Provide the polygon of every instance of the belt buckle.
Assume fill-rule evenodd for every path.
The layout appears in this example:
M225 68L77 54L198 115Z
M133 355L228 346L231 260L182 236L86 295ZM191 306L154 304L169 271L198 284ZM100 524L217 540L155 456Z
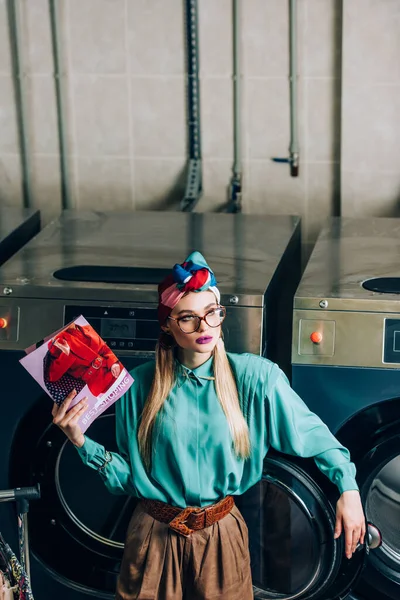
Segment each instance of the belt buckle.
M103 360L101 357L96 357L98 358L94 359L91 365L95 370L99 370L101 368Z
M188 507L184 509L168 523L169 527L176 532L184 536L184 537L188 537L192 534L194 530L190 528L185 524L190 514L195 513L201 512L203 509L196 507Z

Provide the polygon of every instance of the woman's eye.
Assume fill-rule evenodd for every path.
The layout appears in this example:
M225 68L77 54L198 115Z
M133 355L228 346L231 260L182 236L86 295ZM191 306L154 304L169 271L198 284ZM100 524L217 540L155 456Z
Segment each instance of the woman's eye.
M189 316L186 316L181 318L180 321L185 322L189 322L193 320L193 319L197 317L194 316L193 315Z
M210 311L207 314L207 316L215 316L216 312L217 312L216 309L214 309Z

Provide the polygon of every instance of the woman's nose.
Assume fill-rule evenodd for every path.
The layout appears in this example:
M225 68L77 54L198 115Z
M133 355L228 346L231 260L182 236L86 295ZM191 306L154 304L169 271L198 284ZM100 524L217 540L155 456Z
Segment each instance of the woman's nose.
M209 326L208 325L204 319L202 319L200 323L200 326L198 331L204 331L208 330Z

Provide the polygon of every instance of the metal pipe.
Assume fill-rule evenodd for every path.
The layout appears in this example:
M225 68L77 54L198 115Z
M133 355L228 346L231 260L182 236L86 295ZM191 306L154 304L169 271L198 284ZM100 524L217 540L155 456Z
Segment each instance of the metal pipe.
M21 162L23 204L25 208L33 207L32 176L30 144L28 126L28 120L26 78L23 62L23 51L21 42L20 5L18 1L14 0L8 0L7 7L9 31L13 79L16 107L18 136Z
M242 182L242 155L241 106L241 58L240 45L241 41L240 20L240 0L233 0L232 10L233 12L233 98L234 118L234 158L233 173L230 185L230 197L227 212L231 212L236 213L241 212Z
M187 96L188 102L187 115L189 155L187 181L184 197L180 205L182 211L186 212L190 212L201 198L202 190L201 134L200 127L200 108L199 51L198 28L198 7L197 0L186 0L185 5L186 46L187 52Z
M20 530L19 528L20 538L20 553L21 565L23 569L26 573L30 580L30 564L29 545L29 541L28 518L27 513L19 513L18 517L21 521Z
M341 159L342 137L342 114L343 98L342 94L343 72L343 28L344 24L343 15L343 0L338 0L334 5L334 22L341 24L335 28L335 38L334 69L335 78L333 81L333 90L334 98L340 98L340 102L337 103L333 118L334 146L332 149L336 161L332 165L334 188L339 192L333 195L333 199L332 212L333 216L340 216L342 213L341 198Z
M69 182L68 147L65 123L65 116L66 112L65 107L65 102L66 94L64 80L62 46L60 39L59 25L60 21L58 0L49 0L49 7L51 30L53 58L54 72L55 91L57 111L57 118L59 149L61 190L61 200L63 209L69 209L73 207L71 197Z
M289 149L290 155L289 159L291 172L292 177L298 176L299 168L299 153L298 130L297 90L297 74L298 70L297 57L297 0L289 0L289 16L290 40L289 44L290 48L290 67L289 71L290 91L290 145Z

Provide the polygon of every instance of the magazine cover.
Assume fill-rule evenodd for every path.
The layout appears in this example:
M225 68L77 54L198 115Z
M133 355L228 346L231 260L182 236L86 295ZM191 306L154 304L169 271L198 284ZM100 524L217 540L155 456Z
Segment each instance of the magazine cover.
M19 361L45 391L59 406L71 391L75 389L77 393L69 408L73 408L84 396L88 397L88 408L81 416L78 422L83 433L87 430L91 423L126 392L133 383L133 379L115 355L83 316L79 317L65 327L26 350L27 355Z

